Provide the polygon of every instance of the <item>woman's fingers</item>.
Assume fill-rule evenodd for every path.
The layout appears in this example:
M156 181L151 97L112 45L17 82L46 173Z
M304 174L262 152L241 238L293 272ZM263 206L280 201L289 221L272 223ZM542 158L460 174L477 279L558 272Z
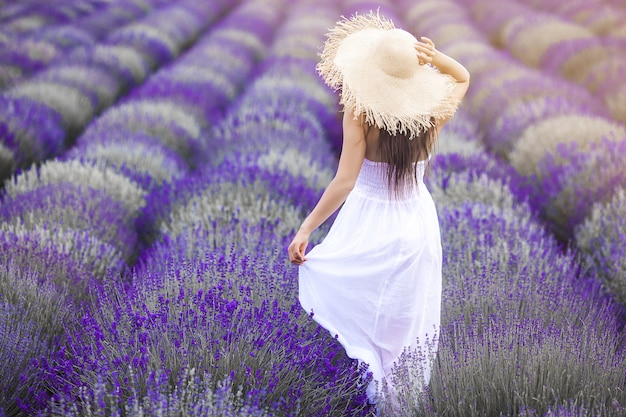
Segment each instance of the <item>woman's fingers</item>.
M293 243L289 246L288 250L290 262L291 262L297 265L301 265L305 260L306 262L306 258L304 255L304 249L299 245L295 243Z
M420 65L426 64L431 62L433 57L433 50L431 49L427 46L423 44L418 43L415 48L417 52L418 58Z
M420 66L428 63L431 63L433 59L436 52L434 45L434 42L430 39L426 37L420 37L421 41L416 41L415 48L417 52L419 62Z
M429 45L430 47L434 48L434 42L430 39L426 37L421 37L420 39L425 43Z

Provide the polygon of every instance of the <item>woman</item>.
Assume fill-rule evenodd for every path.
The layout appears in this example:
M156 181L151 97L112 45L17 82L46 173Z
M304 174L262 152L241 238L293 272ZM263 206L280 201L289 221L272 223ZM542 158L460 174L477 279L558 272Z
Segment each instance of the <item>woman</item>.
M317 71L332 88L340 89L343 108L343 146L336 174L312 211L303 222L288 248L290 261L299 266L299 297L301 305L343 345L348 356L368 364L374 378L367 391L370 402L376 403L376 387L388 381L394 365L405 351L424 356L436 350L440 318L442 253L437 213L432 199L422 179L438 133L454 114L469 86L469 73L461 64L437 50L430 39L422 37L421 41L377 14L370 13L342 20L328 33ZM305 254L310 234L343 205L324 241ZM422 384L428 384L431 364L426 360L422 366Z

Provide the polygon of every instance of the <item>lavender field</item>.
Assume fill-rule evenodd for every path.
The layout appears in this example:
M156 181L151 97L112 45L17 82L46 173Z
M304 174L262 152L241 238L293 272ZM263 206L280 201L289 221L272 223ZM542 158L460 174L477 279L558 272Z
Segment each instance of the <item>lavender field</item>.
M342 141L337 93L327 88L314 70L326 31L342 16L379 10L397 26L434 40L438 48L465 64L473 82L461 109L441 134L426 180L438 208L444 251L442 329L432 379L425 393L404 382L416 367L415 357L398 364L396 377L402 402L392 416L509 417L581 417L626 415L626 347L624 343L626 283L626 3L611 0L0 0L0 416L250 416L374 416L375 408L366 403L367 368L346 357L340 344L299 306L296 268L287 261L286 245L335 172ZM329 227L326 223L312 241L319 242Z

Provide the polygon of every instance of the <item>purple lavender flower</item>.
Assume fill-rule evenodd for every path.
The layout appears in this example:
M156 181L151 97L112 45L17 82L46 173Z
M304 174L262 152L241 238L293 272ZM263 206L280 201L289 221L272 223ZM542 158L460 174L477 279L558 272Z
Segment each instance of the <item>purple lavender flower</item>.
M29 400L29 389L35 390L40 389L40 384L34 376L32 362L33 358L46 352L46 346L42 336L42 329L35 323L23 318L24 313L21 308L9 304L0 296L0 408L10 415L16 415L21 411L27 411L22 409L21 405Z
M222 381L216 382L210 374L206 373L198 375L194 370L185 370L172 387L169 376L166 372L156 371L150 376L146 392L142 394L140 378L133 373L124 389L130 391L128 398L119 392L110 392L103 382L99 382L93 392L86 392L81 398L81 408L77 403L60 399L51 403L46 411L38 415L45 416L55 416L78 417L84 415L84 408L88 408L91 412L119 415L126 413L134 415L181 415L192 417L220 416L225 417L271 417L279 414L280 410L272 411L272 406L263 404L263 392L244 395L240 387L235 387L229 377Z

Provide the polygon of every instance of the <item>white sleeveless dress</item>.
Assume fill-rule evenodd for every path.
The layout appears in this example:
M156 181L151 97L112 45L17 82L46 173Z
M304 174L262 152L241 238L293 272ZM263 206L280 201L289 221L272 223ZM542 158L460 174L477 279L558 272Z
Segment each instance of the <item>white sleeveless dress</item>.
M367 392L370 402L376 403L376 385L391 373L393 366L405 349L424 354L436 351L440 322L442 262L441 240L437 212L432 198L423 181L425 161L416 163L418 181L400 200L389 193L385 172L386 164L365 159L354 187L343 205L325 239L306 255L308 260L299 267L299 299L302 307L341 343L349 357L367 363L374 380L368 387ZM430 363L416 364L423 372L423 383L427 384L430 378Z

